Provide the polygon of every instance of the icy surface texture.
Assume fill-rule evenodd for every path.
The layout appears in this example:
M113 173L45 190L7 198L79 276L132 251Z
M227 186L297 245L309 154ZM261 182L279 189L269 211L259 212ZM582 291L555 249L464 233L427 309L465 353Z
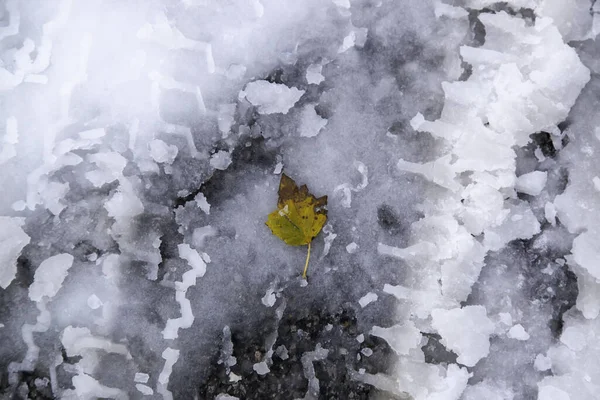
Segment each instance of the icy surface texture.
M600 319L600 116L600 48L595 39L600 30L600 3L589 0L458 0L277 0L29 1L7 0L0 5L0 155L3 195L0 201L0 397L23 399L155 398L160 399L279 399L550 400L597 399ZM276 205L278 184L282 171L328 201L328 222L313 243L308 281L299 278L307 248L286 246L263 223Z

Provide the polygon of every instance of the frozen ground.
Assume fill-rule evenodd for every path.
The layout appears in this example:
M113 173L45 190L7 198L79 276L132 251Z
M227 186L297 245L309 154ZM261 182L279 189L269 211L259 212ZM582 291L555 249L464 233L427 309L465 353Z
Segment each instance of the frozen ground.
M332 0L1 0L0 7L0 159L3 195L0 199L0 399L262 399L587 400L600 399L600 165L600 65L600 4L592 0ZM308 281L300 279L306 249L284 245L264 224L277 202L277 187L282 170L319 196L328 195L328 223L314 242Z

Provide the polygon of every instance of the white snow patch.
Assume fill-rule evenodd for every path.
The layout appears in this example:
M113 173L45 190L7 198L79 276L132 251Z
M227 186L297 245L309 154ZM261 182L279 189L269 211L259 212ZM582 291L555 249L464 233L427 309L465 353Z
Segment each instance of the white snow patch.
M524 341L529 340L530 336L525 330L523 326L519 324L517 324L510 328L510 329L507 334L508 337L512 339L521 340L519 341Z
M164 163L169 165L173 163L178 154L178 150L177 146L170 145L159 139L153 139L149 144L149 149L150 155L155 162L160 163Z
M292 108L305 92L294 87L290 88L283 84L271 83L264 80L249 82L239 96L241 98L245 98L253 105L257 107L260 114L266 114L281 113L286 114Z
M62 284L68 273L68 270L73 266L74 256L64 253L50 257L43 261L35 271L33 283L29 286L29 298L33 301L39 302L45 297L51 298L55 296L61 288Z
M234 121L234 117L236 109L236 104L221 104L219 107L218 116L217 118L219 131L221 132L223 138L227 138L229 136L230 130L232 126Z
M551 358L546 356L542 354L538 354L535 359L534 364L535 369L539 371L546 371L552 368L552 362Z
M359 299L359 305L363 308L367 306L369 304L378 300L378 296L376 293L370 292L365 295Z
M538 384L539 389L538 396L537 400L572 400L568 393L556 387L549 385L544 385Z
M422 337L421 332L417 329L412 321L408 321L408 322L387 328L383 328L375 325L371 330L369 334L383 338L398 355L408 355L410 350L416 348L419 344Z
M146 383L148 382L150 377L149 375L145 373L141 373L137 372L134 376L134 382L141 383Z
M515 187L518 192L523 193L530 195L535 196L539 195L545 187L547 180L547 172L543 171L535 171L522 175L518 177L516 182Z
M346 250L349 254L353 254L357 252L359 248L358 243L357 245L354 241L346 246Z
M161 394L162 394L164 399L173 400L172 393L168 389L168 385L172 371L173 366L179 358L180 351L169 347L164 350L162 354L162 358L165 359L165 363L161 372L158 378L156 391Z
M432 325L441 335L443 344L458 355L457 361L462 364L472 367L480 360L488 355L490 346L489 339L490 335L494 332L494 323L487 317L486 310L483 306L475 305L477 306L467 306L463 308L455 308L450 310L440 309L434 309L431 314L432 318Z
M317 85L324 81L325 77L321 74L323 66L320 64L311 64L307 69L306 73L306 77L307 83L312 84L317 84Z
M306 104L302 109L300 116L300 122L299 133L301 137L313 137L317 136L322 129L327 125L328 121L318 115L315 109L315 104Z
M154 394L154 393L153 389L148 386L144 384L139 383L135 385L135 386L138 391L144 395L145 395L149 396Z
M270 370L266 362L264 361L261 362L253 364L253 369L257 374L261 375L265 375L270 372Z
M210 214L210 207L211 207L207 200L205 196L202 192L199 192L194 198L194 200L199 208L205 213L208 215Z
M210 159L210 165L214 168L220 170L226 170L232 162L231 155L229 152L221 150L212 155Z
M20 218L0 216L0 287L6 289L16 276L17 268L17 260L23 249L30 241L30 237L25 233L21 227L25 221Z
M100 308L103 304L103 302L94 294L93 294L88 297L87 302L88 307L94 310Z

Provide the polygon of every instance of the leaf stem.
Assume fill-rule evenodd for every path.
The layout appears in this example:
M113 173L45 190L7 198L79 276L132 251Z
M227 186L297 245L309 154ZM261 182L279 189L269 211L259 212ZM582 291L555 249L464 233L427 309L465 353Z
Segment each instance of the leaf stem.
M306 260L302 277L304 279L306 279L306 276L309 263L311 247L311 242L308 243L308 248Z

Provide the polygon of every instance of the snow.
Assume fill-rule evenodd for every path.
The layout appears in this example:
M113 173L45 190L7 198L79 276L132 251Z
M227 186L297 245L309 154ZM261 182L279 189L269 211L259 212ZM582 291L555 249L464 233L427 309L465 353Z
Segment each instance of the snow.
M220 170L226 170L232 162L230 153L226 151L219 151L212 155L210 161L210 165L214 168Z
M253 364L253 369L257 374L261 375L265 375L270 372L270 370L265 361Z
M507 334L509 338L518 340L523 341L530 339L530 336L525 330L521 324L516 324L510 328Z
M134 381L134 382L141 383L147 383L149 379L150 378L148 374L144 373L138 373L140 372L136 373L135 372Z
M542 354L538 354L535 359L534 362L534 367L539 371L545 371L549 370L552 366L552 362L550 358Z
M23 249L30 241L30 237L23 231L22 226L24 222L21 218L0 217L0 287L6 289L14 279L17 272L17 260Z
M306 91L291 87L282 84L274 83L260 80L248 83L238 97L247 99L251 104L257 107L259 113L264 114L282 113L286 115Z
M349 243L346 247L346 251L350 254L353 254L357 252L359 248L358 244L354 243L356 242L351 242L353 243Z
M546 184L547 180L547 172L543 171L535 171L519 176L516 181L515 188L518 192L527 194L532 196L536 196L540 194L544 188Z
M388 328L383 328L375 325L371 330L369 334L383 338L398 355L407 355L411 349L413 349L417 347L421 340L421 332L415 327L414 323L409 321L407 323L393 326Z
M319 116L316 111L314 104L308 104L303 107L300 116L301 121L300 124L299 133L301 137L307 137L309 138L317 136L322 129L327 125L327 120Z
M489 354L490 344L489 340L491 335L494 331L494 325L487 315L485 307L481 306L467 306L463 308L457 308L449 310L439 309L434 309L431 314L432 318L432 325L442 337L442 343L458 355L458 362L467 366L472 367Z
M87 302L88 307L89 307L94 310L100 308L103 304L103 302L94 294L93 294L88 297Z
M320 64L312 64L307 68L306 75L306 79L307 83L312 84L319 84L325 80L325 78L322 74L322 70L323 66Z
M149 143L149 147L150 155L155 162L159 163L172 164L177 156L178 152L178 148L174 145L170 145L159 139L154 139Z
M29 298L33 301L39 302L45 298L51 298L55 296L61 288L70 268L72 267L74 261L74 257L68 253L63 253L48 258L43 261L36 270L34 276L34 280L29 289Z
M549 385L544 385L540 387L538 395L538 400L571 400L571 398L567 393L560 389Z
M597 107L599 7L586 0L465 0L461 2L384 1L196 0L81 4L67 0L41 6L10 0L0 9L2 49L0 68L0 163L3 168L3 197L0 203L0 285L7 312L2 318L0 359L13 360L0 378L9 392L28 397L23 379L33 373L37 386L65 398L130 397L203 398L203 371L227 372L221 381L245 387L252 373L274 370L272 356L304 371L305 376L268 375L280 385L309 381L305 398L316 398L344 351L338 335L350 335L357 364L342 377L371 385L394 396L433 400L596 398L600 298L599 237L600 140ZM308 282L297 279L306 251L280 242L263 224L277 202L278 175L284 171L317 195L328 195L329 221L314 241ZM323 335L302 337L304 354L300 357L281 334L306 313L318 315ZM355 313L349 330L343 330L329 317L349 307ZM241 332L265 347L266 355L256 359L237 335ZM193 354L217 354L221 345L222 364ZM62 345L70 358L66 361L55 351ZM113 375L102 372L105 363L115 365ZM249 374L233 366L238 365L255 365ZM368 340L367 334L383 338L385 342Z
M372 303L378 300L378 296L376 293L370 292L365 295L359 299L359 305L363 308Z
M146 385L137 383L139 384L137 384L135 385L136 389L141 393L149 396L154 394L154 393L153 389Z
M199 208L206 214L210 214L210 207L211 207L203 193L202 194L201 192L196 195L194 199Z

